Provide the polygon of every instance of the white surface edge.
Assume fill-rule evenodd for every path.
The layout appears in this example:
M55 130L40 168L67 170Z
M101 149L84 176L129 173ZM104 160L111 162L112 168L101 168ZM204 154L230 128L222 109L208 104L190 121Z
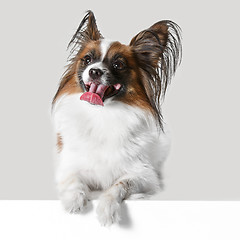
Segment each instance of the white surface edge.
M233 202L229 201L224 202L220 201L200 201L143 201L126 201L123 205L123 221L109 228L101 227L97 220L95 212L98 200L93 201L92 208L88 213L80 215L70 215L63 211L59 201L51 200L47 201L33 200L35 201L21 200L18 201L14 200L2 200L0 203L0 239L6 240L21 239L42 240L55 239L60 240L65 239L69 240L80 239L146 239L166 239L203 240L226 239L235 240L240 239L240 201Z

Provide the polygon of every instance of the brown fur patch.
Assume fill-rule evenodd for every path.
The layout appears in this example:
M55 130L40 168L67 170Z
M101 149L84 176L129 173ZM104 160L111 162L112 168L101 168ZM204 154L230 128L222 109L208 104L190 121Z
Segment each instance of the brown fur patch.
M153 110L151 104L150 104L146 93L142 83L139 83L139 80L136 75L132 82L128 87L127 90L126 95L120 99L123 102L127 104L132 106L136 106L148 111L152 112Z
M148 111L153 112L153 110L148 98L146 91L146 87L144 81L143 75L140 71L137 65L137 62L133 53L132 50L131 46L124 45L118 42L114 42L109 49L106 56L111 59L115 54L119 54L125 58L128 62L128 66L130 67L131 71L130 81L129 81L126 93L123 97L119 98L119 100L127 104L132 106L136 106Z
M61 135L59 134L61 133L57 133L57 149L59 154L62 150L63 146L63 140Z
M80 60L82 58L88 53L93 50L94 50L97 57L100 57L101 55L100 44L100 40L96 41L92 41L88 42L85 46L83 46L82 50L78 53L77 58L77 60Z
M71 62L68 66L68 67L60 83L59 87L55 96L53 100L53 104L55 103L58 98L64 94L72 94L84 92L80 85L79 82L78 75L78 71L81 66L82 63L81 59L88 53L93 50L94 50L96 55L99 56L101 55L99 44L100 41L91 41L83 47Z
M111 59L116 53L124 57L127 61L130 68L130 73L128 86L126 92L123 96L118 98L118 100L132 106L136 106L150 112L154 112L148 97L147 90L147 84L145 84L143 75L139 69L136 59L132 50L132 46L128 46L120 43L121 42L114 42L110 47L106 55L106 59ZM67 70L61 82L58 90L54 98L53 103L54 104L57 98L58 98L64 94L72 94L84 92L79 84L78 73L79 68L83 68L81 59L90 52L94 50L96 56L99 57L101 56L100 44L100 40L97 41L91 41L82 47L78 54L75 57L69 65Z

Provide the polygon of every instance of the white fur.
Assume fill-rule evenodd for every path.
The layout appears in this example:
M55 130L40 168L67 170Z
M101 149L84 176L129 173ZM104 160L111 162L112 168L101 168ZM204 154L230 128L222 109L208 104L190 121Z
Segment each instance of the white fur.
M90 81L89 70L92 68L98 68L102 70L104 67L102 63L103 62L97 62L92 64L91 64L88 66L86 68L83 72L82 74L82 78L85 84L89 82ZM101 80L103 84L107 84L104 81L106 80L102 78ZM103 76L104 78L104 75Z
M100 61L93 63L88 66L87 66L82 75L82 78L85 84L89 82L90 80L89 74L89 70L92 68L98 68L102 70L106 69L105 68L102 62L106 55L110 47L113 42L112 40L104 39L102 39L100 45L101 52L101 56ZM107 84L106 80L107 80L105 75L103 75L101 79L102 84Z
M102 55L101 60L101 61L103 60L107 53L107 52L109 49L111 45L114 41L113 41L109 39L102 39L101 42L100 46L101 52L101 57Z
M56 131L61 135L63 142L63 147L60 153L56 173L56 180L60 197L66 209L71 212L77 212L82 210L85 206L91 190L103 190L97 211L100 222L104 225L108 225L120 219L120 204L123 199L152 194L160 189L161 173L161 164L166 157L169 147L169 137L161 131L159 132L156 127L155 121L151 114L139 108L130 106L121 102L115 101L108 99L104 101L104 107L96 105L92 105L87 102L80 100L81 93L80 94L64 95L58 99L53 108L53 118Z
M56 132L61 136L63 143L63 147L59 154L59 157L56 174L56 180L60 198L66 210L72 213L76 213L85 209L90 195L91 190L102 190L103 192L99 200L97 211L99 221L104 225L109 225L120 220L120 205L123 200L129 198L140 198L154 193L160 189L161 183L161 164L167 156L169 145L169 137L162 132L158 132L155 120L151 114L143 109L131 106L118 101L113 101L111 98L104 101L104 106L93 105L80 99L81 94L75 94L73 95L63 95L54 105L53 112L53 116ZM105 70L102 62L112 42L108 40L102 40L100 45L101 51L101 60L89 65L82 74L82 78L85 83L89 82L89 72L90 68L99 68ZM100 80L104 84L104 74Z

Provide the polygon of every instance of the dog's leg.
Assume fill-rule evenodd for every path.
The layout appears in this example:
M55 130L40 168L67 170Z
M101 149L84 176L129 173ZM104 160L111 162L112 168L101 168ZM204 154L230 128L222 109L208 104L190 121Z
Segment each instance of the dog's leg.
M58 182L57 186L59 194L59 197L66 211L70 213L78 213L84 210L87 206L89 190L87 185L82 181L79 178L76 174L73 174L63 180Z
M142 198L151 194L157 190L159 190L159 186L157 182L157 178L154 177L155 186L149 182L147 182L142 178L122 178L116 182L113 186L103 193L99 200L99 204L97 208L97 212L98 218L101 224L105 226L108 226L115 222L119 222L120 220L121 202L125 199L132 197L136 199L134 196L138 196L137 198Z

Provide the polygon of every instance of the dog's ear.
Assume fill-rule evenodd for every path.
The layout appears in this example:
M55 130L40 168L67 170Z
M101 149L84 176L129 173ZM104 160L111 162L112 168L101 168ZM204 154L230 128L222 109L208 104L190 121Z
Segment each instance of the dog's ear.
M81 22L76 32L69 43L68 48L71 46L72 46L72 53L78 47L80 46L80 48L83 44L92 40L94 41L98 40L103 37L97 27L96 22L95 16L94 16L93 12L89 10Z
M164 97L167 87L170 82L171 78L180 62L181 58L181 44L180 29L178 25L171 21L165 20L156 23L149 28L139 33L131 40L130 45L132 49L133 53L136 58L141 71L142 72L144 88L154 110L155 109L159 119L159 122L161 122L160 99Z
M165 20L156 23L149 28L139 33L131 40L130 45L138 61L139 66L144 72L146 74L152 78L152 83L154 88L157 87L156 91L159 91L160 88L165 93L168 84L177 67L180 62L181 58L181 44L180 29L178 25L171 21ZM156 76L160 75L160 79Z
M153 67L158 67L159 61L167 58L173 61L173 65L172 66L174 71L179 62L181 51L180 33L180 29L177 24L171 21L165 20L156 23L149 28L139 33L131 40L130 45L137 56L140 62L140 64L143 63L143 65L150 63Z
M167 44L168 36L168 28L167 24L164 23L166 22L158 22L149 28L139 33L131 40L130 45L137 56L140 62L141 63L145 64L146 63L150 63L157 67L160 58Z

